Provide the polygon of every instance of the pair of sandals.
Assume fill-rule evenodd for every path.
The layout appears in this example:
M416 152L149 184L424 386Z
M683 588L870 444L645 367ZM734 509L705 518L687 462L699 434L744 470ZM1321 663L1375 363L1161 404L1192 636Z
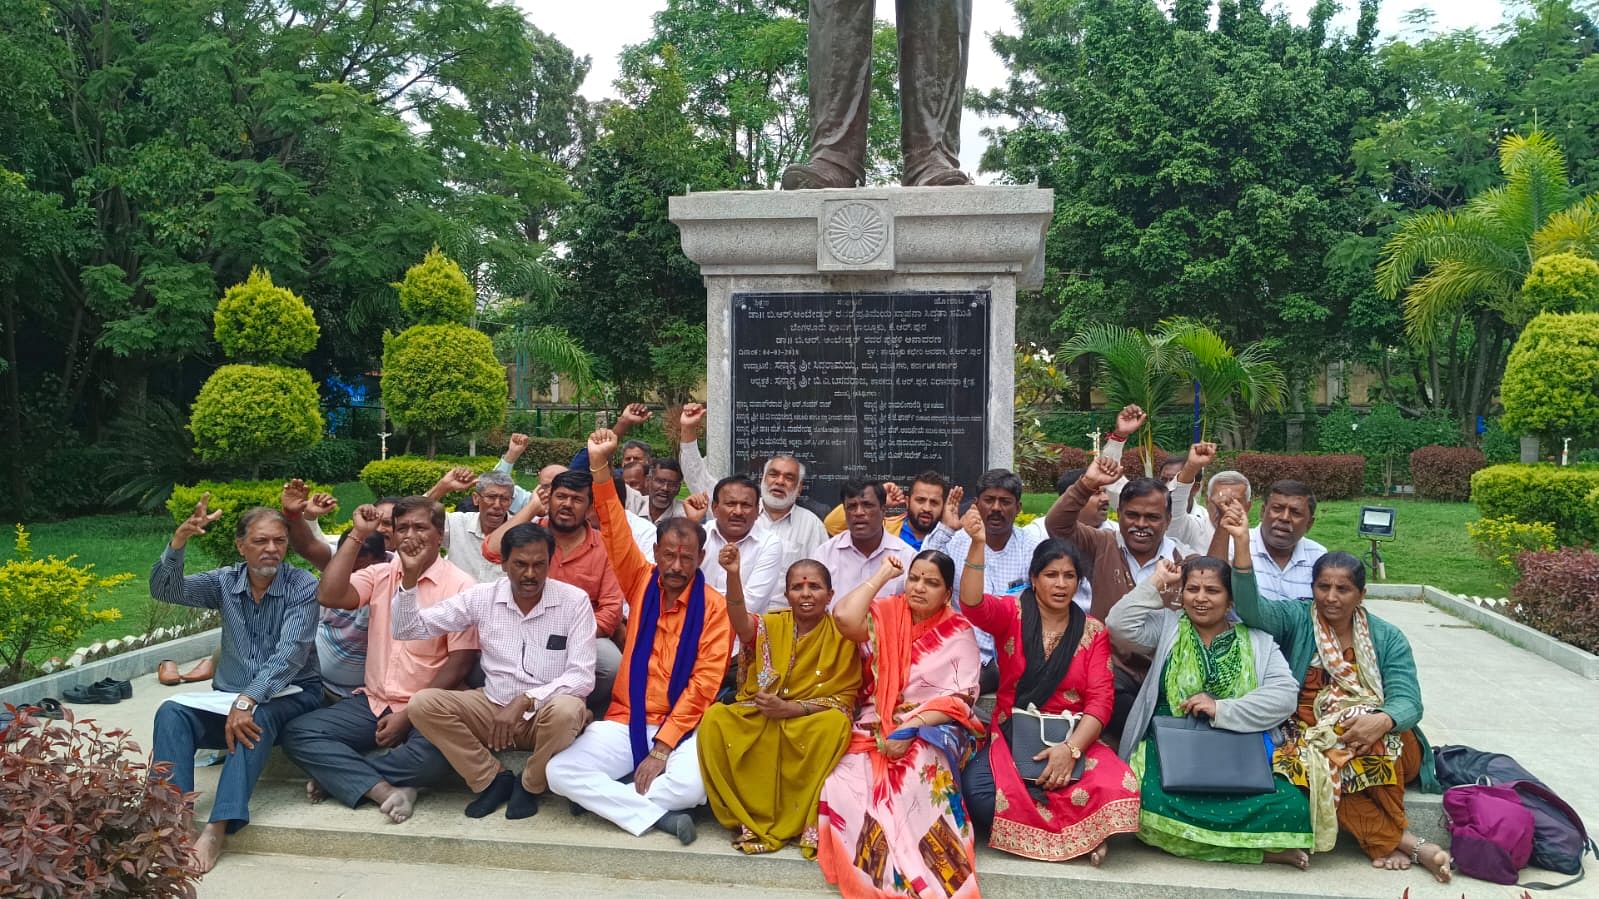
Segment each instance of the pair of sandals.
M60 700L52 697L45 697L35 701L14 706L15 712L4 706L0 706L0 738L4 738L14 722L21 718L26 725L29 721L50 720L60 720L65 716Z
M207 657L191 668L188 672L180 674L177 661L168 659L161 661L158 666L158 683L167 686L172 686L209 680L214 677L214 665L212 657Z
M131 681L119 680L108 677L94 683L72 687L64 691L63 696L67 701L77 704L115 704L125 699L131 699L133 694Z

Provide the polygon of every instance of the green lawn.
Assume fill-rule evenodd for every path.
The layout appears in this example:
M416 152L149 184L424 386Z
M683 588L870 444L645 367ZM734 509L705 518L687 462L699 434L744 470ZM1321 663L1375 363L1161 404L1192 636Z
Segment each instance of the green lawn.
M100 605L120 608L123 618L97 627L78 641L78 645L138 633L175 623L178 612L150 600L147 589L148 572L174 528L168 517L124 514L96 516L31 525L35 554L78 555L80 562L93 563L100 574L133 573L135 579L113 590ZM1390 582L1428 583L1455 593L1498 596L1508 592L1491 567L1475 554L1464 532L1465 523L1478 517L1474 505L1398 499L1397 539L1383 548ZM1321 503L1311 536L1330 548L1362 553L1368 548L1355 537L1355 522L1362 500ZM341 505L333 520L343 521L358 504L371 501L371 493L360 482L347 482L334 487ZM1027 494L1023 503L1025 512L1042 515L1054 498L1045 494ZM189 571L203 570L215 564L202 551L192 547L187 560ZM9 539L0 548L0 563L15 554ZM61 650L35 652L37 662Z
M98 625L76 641L74 647L39 649L29 655L38 663L53 655L68 655L73 648L176 624L188 616L188 611L152 601L148 592L148 573L175 528L171 518L125 514L96 516L28 525L35 558L53 555L61 559L76 554L78 563L92 563L98 575L133 573L133 579L111 590L94 608L119 608L121 619ZM189 572L202 571L215 566L207 553L193 545L186 554L186 567ZM0 563L15 557L14 542L10 534L0 548Z
M1507 587L1490 564L1476 554L1464 530L1466 523L1479 517L1474 504L1401 499L1386 502L1372 499L1320 502L1310 537L1331 549L1365 555L1370 544L1357 539L1355 527L1361 505L1378 504L1395 506L1397 539L1384 545L1382 550L1390 583L1426 583L1456 594L1502 596L1509 592ZM1028 513L1043 514L1055 499L1046 493L1025 494L1022 508Z

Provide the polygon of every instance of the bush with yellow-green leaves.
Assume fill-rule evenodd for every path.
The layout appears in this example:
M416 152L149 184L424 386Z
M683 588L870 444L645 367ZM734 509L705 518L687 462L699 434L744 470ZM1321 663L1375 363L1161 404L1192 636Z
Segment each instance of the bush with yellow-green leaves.
M302 357L316 346L320 333L313 312L303 299L289 289L275 285L269 273L255 267L245 282L229 287L214 312L214 329L216 338L227 357L243 362L270 364L291 362Z
M475 311L475 292L460 266L434 246L419 263L408 270L403 280L392 285L398 290L400 306L408 319L417 324L461 324L470 320Z
M1480 518L1467 524L1466 529L1479 554L1495 565L1507 580L1514 580L1519 574L1518 558L1524 552L1552 551L1556 546L1556 531L1554 525L1544 522L1524 522L1508 517Z
M70 649L87 629L100 623L120 618L119 609L92 609L94 602L103 597L106 591L132 579L133 574L96 575L92 564L74 565L77 556L34 558L27 530L20 524L16 526L15 557L0 565L0 667L0 679L7 681L18 679L25 669L30 651L42 649Z
M1528 324L1510 352L1500 392L1504 412L1501 421L1506 430L1553 439L1568 437L1580 440L1599 438L1599 313L1541 313Z

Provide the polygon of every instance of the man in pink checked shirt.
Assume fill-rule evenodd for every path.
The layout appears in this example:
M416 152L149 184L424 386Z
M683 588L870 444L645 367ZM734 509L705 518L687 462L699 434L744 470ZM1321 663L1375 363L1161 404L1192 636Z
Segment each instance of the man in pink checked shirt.
M547 790L546 766L551 756L573 743L589 718L584 702L594 685L596 626L591 601L581 589L547 577L555 542L547 529L530 523L507 529L501 540L503 577L419 609L416 588L421 573L408 566L391 606L393 637L404 640L425 638L477 628L485 685L470 691L425 689L411 699L412 724L445 755L476 795L464 810L468 817L481 818L508 804L506 818L521 819L537 814L539 796ZM519 779L514 777L493 754L511 748L532 750Z

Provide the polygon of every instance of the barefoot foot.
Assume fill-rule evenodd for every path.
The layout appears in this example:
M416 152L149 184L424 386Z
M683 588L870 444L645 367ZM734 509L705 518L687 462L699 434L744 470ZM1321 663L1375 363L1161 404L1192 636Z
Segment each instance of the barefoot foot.
M222 851L226 833L222 826L208 825L196 840L192 848L197 871L203 875L214 868Z
M1266 852L1263 857L1263 862L1281 864L1298 868L1300 870L1308 870L1310 859L1308 853L1301 849L1289 849L1273 852Z
M319 803L325 800L329 795L323 787L313 779L306 781L305 789L308 801L313 804Z
M1402 849L1397 849L1387 857L1372 860L1372 867L1395 871L1408 870L1411 866L1411 860L1408 854Z
M413 814L414 806L418 793L416 789L411 787L400 787L394 789L392 793L381 803L379 809L392 823L397 824L405 823Z
M1426 868L1439 883L1449 883L1452 878L1452 859L1449 853L1437 844L1423 841L1418 843L1416 858Z
M1089 855L1089 860L1091 865L1097 868L1101 866L1108 854L1108 844L1102 841Z

